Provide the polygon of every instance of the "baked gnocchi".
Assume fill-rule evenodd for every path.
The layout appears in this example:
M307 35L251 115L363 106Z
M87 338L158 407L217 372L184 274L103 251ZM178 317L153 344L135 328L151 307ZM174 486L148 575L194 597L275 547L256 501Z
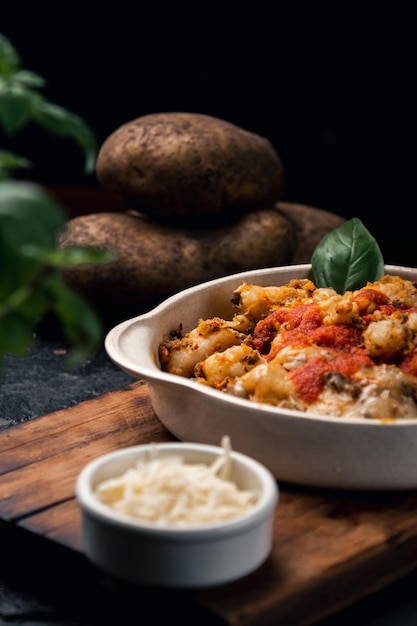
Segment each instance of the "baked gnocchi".
M417 286L411 281L388 274L376 282L369 282L361 289L340 294L329 288L319 288L309 279L291 280L287 285L263 287L244 283L231 294L231 300L237 312L230 321L220 318L200 320L195 329L182 335L181 326L163 339L159 347L160 367L165 371L192 379L201 384L253 401L317 414L383 420L394 420L400 418L417 418Z

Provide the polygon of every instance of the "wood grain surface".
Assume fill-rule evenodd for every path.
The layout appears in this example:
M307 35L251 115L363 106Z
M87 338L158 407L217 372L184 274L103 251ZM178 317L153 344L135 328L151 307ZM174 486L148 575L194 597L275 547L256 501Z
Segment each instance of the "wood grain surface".
M371 493L337 492L280 484L280 499L275 513L273 550L269 558L256 572L236 582L212 589L192 592L192 599L231 626L264 626L277 623L311 625L409 573L417 565L417 492L383 492ZM81 468L96 456L118 448L142 443L166 441L174 439L157 418L150 404L146 382L138 382L66 409L52 413L0 432L0 519L77 552L82 552L79 509L75 496L75 482Z

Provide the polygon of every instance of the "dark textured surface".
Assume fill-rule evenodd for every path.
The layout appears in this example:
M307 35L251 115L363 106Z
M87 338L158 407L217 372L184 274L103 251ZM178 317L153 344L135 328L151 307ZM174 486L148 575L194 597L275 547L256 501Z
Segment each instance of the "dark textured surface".
M44 341L38 339L34 344L32 353L26 358L5 357L0 375L0 429L58 410L70 407L81 401L89 399L133 381L131 377L124 373L110 361L103 349L91 359L76 369L69 369L65 363L66 350L64 344L58 340Z
M213 616L209 616L193 604L193 595L186 592L160 591L134 587L109 578L88 563L83 557L46 540L0 522L0 625L39 626L88 626L110 624L124 626L131 623L152 624L169 624L175 619L184 626L218 626L223 623ZM58 341L47 341L38 339L31 354L23 359L6 357L0 379L0 427L5 429L17 423L65 408L115 389L131 382L132 378L118 369L102 350L77 370L67 370L64 366L63 345ZM379 592L348 609L322 622L321 626L349 626L353 623L370 626L414 626L417 622L417 602L415 595L417 576L415 572L384 590Z

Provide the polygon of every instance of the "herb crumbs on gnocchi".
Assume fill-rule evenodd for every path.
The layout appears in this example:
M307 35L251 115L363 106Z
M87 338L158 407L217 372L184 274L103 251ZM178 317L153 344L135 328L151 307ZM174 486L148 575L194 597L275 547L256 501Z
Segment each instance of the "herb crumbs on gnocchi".
M220 319L200 320L197 327L183 336L179 333L163 340L159 347L160 364L164 371L189 378L223 392L253 401L304 412L341 417L357 417L387 421L403 418L417 418L417 285L397 275L385 275L361 288L340 294L330 287L318 287L309 279L294 279L285 285L264 287L243 283L231 295L231 300L237 311L232 320Z

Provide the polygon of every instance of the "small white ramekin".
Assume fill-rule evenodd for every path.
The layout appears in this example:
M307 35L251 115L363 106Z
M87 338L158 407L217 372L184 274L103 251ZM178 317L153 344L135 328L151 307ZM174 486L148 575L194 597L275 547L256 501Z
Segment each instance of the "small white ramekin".
M95 565L117 577L134 583L157 586L184 588L208 587L223 584L245 576L259 567L268 557L272 548L274 512L279 498L279 489L275 478L262 464L243 454L231 450L232 468L232 479L240 489L254 490L258 495L257 501L250 510L229 521L185 528L163 526L145 522L116 512L98 499L94 491L96 485L103 480L121 475L140 458L149 453L151 445L140 445L119 450L103 455L89 463L79 474L76 486L76 493L81 511L82 545L83 552ZM210 466L216 458L225 452L222 447L203 444L179 442L157 443L158 457L180 454L186 463L204 463Z

